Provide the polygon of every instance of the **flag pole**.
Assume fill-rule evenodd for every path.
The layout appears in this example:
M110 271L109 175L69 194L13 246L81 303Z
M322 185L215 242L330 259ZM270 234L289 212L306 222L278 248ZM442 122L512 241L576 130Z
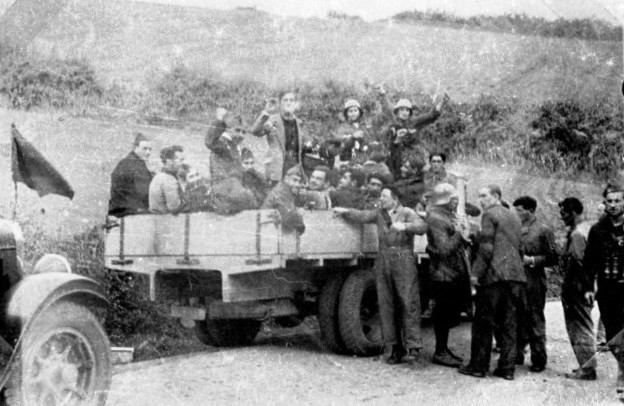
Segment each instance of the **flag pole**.
M14 222L16 219L17 210L18 198L18 186L16 181L13 181L14 187L14 205L13 207L12 218L11 218Z
M15 221L17 212L18 196L18 186L13 172L15 169L13 163L13 161L17 158L13 155L15 154L14 141L15 143L14 137L15 138L14 132L16 129L15 123L11 123L11 161L12 159L11 168L11 178L13 183L14 189L14 203L13 207L11 220Z

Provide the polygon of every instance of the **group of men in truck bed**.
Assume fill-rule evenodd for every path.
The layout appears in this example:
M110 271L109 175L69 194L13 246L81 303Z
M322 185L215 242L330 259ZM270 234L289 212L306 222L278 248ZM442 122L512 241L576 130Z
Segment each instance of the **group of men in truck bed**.
M419 129L435 121L443 111L444 99L427 113L413 118L413 106L406 98L398 101L392 110L394 122L381 130L368 123L359 101L346 100L341 125L319 145L313 145L296 113L298 106L297 94L288 90L269 102L248 133L267 140L268 152L263 171L257 171L252 151L240 147L248 132L237 118L220 107L204 141L211 154L208 181L184 162L184 150L177 144L161 149L162 171L153 175L145 165L152 148L149 138L136 134L133 151L118 164L112 175L109 214L118 217L139 213L173 213L208 210L227 215L250 209L277 209L285 231L306 232L300 209L331 210L348 221L377 224L379 248L375 269L383 339L388 348L387 363L395 364L416 359L422 346L419 278L413 253L413 236L427 234L430 269L425 273L434 302L432 317L436 342L433 363L457 368L464 375L484 377L489 369L493 336L501 352L494 375L511 381L517 365L524 364L525 347L530 346L532 372L539 373L547 367L545 308L547 284L546 268L559 262L552 229L536 220L537 200L527 195L515 199L512 209L503 199L500 188L493 184L479 191L481 209L467 204L466 213L482 217L479 231L457 216L458 196L455 178L445 170L446 154L437 151L425 152L419 142ZM570 197L560 202L562 220L569 229L566 245L561 249L564 274L563 301L569 336L580 366L569 377L584 380L595 380L595 341L590 313L596 275L600 292L598 299L612 349L621 367L617 386L624 391L624 359L617 337L624 326L624 287L622 248L623 189L613 187L605 192L606 215L588 234L582 219L583 206L578 199ZM467 366L448 346L450 328L457 327L471 282L476 288L476 308L474 316L470 360ZM594 249L585 251L586 243Z

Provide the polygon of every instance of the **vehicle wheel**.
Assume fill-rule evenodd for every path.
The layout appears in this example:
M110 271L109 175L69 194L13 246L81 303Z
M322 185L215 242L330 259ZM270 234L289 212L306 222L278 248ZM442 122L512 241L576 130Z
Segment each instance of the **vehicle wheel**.
M365 269L351 273L347 278L342 288L339 305L339 324L341 335L347 349L357 355L364 356L378 354L383 350L382 342L381 321L379 311L375 281L373 270Z
M327 279L321 290L319 299L318 318L322 341L327 348L335 353L342 354L346 353L346 347L341 335L339 325L339 306L340 296L345 279L345 274L339 273L331 276Z
M98 405L105 405L111 381L110 343L107 336L95 315L86 307L69 302L58 302L39 314L25 333L21 346L20 356L16 361L5 391L6 403L11 406Z
M196 322L195 327L196 334L199 340L204 344L218 347L229 346L238 346L249 345L255 338L261 326L261 322L256 320L241 319L218 320L207 318L205 320Z

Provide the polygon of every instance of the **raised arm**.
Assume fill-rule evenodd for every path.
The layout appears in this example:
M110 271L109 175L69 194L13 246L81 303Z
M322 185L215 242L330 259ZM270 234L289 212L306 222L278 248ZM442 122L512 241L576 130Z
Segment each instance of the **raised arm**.
M220 140L221 135L226 131L227 125L223 119L218 119L211 123L211 128L209 129L205 139L205 144L208 149L217 154L221 155L227 148Z
M413 210L409 208L403 208L406 212L405 218L403 222L405 226L405 231L411 234L422 235L426 233L427 229L427 223Z
M269 121L270 115L278 111L278 101L275 99L268 99L265 107L253 124L251 129L251 133L256 136L260 137L266 135L268 131L267 126L272 124Z

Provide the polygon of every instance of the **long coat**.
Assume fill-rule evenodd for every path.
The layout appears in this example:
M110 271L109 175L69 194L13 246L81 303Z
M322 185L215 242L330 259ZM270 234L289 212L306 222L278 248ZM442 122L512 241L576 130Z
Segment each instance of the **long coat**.
M479 245L477 257L473 266L473 273L478 279L480 285L489 285L499 281L520 282L526 283L527 279L524 268L522 258L524 251L521 236L521 222L517 215L499 204L486 209L482 216L482 229L477 238Z
M148 169L144 160L140 159L134 152L131 152L119 162L111 174L111 189L109 205L109 214L119 216L140 212L147 212L149 207L149 188L153 175Z
M286 143L284 125L281 115L278 113L266 117L261 115L254 123L251 131L254 135L259 137L266 136L269 149L268 157L270 161L267 165L267 170L266 177L271 181L281 181L283 176ZM298 148L297 157L300 164L303 162L303 149L304 145L309 139L300 119L295 117L297 127L298 141Z
M433 206L429 211L426 221L428 226L427 231L427 236L428 244L427 251L431 259L430 270L431 281L450 282L455 282L467 277L468 269L464 248L464 241L460 232L456 231L452 216L454 215L448 210L439 206Z

